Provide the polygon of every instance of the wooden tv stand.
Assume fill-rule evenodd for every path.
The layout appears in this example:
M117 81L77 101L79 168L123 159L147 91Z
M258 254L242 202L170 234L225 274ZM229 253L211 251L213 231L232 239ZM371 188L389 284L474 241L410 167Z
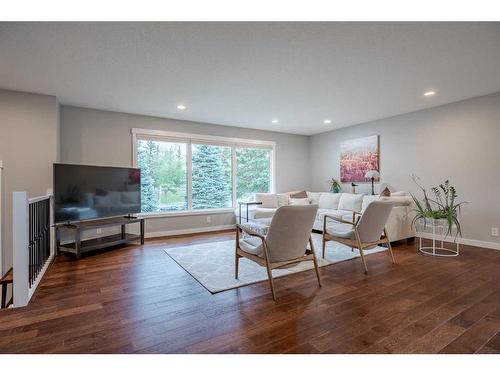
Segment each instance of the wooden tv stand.
M122 244L126 244L135 241L140 241L140 245L144 244L144 218L116 217L118 218L112 218L93 220L71 223L55 224L56 236L56 254L63 252L67 252L75 254L78 260L82 253ZM81 240L84 231L116 226L121 226L121 233L112 235L106 235L101 237L85 240ZM66 229L74 234L74 242L68 243L61 245L61 229ZM140 223L140 233L139 235L126 232L126 224Z

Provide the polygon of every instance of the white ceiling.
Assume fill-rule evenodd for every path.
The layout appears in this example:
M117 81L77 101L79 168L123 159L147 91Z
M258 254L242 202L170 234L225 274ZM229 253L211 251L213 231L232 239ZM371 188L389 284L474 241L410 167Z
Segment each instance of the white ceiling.
M0 88L56 95L63 104L171 118L308 135L495 92L500 91L500 23L0 23ZM438 92L434 97L424 97L422 93L431 89ZM182 103L188 107L184 112L175 107ZM324 119L331 119L332 123L325 126ZM271 119L279 119L279 124L272 124Z

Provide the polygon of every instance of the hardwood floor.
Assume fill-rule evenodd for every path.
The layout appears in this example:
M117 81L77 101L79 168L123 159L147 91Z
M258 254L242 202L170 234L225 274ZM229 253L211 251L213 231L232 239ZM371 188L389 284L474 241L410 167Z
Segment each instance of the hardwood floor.
M363 274L359 258L321 268L323 287L319 288L313 271L296 274L275 281L278 303L273 302L267 281L212 295L164 253L163 249L197 242L216 241L235 238L231 232L149 240L144 246L134 246L85 256L79 261L66 255L56 258L29 307L0 311L0 353L7 353L500 353L500 251L464 247L458 258L434 258L419 254L413 245L394 246L397 265L392 265L385 252L367 256L369 275Z

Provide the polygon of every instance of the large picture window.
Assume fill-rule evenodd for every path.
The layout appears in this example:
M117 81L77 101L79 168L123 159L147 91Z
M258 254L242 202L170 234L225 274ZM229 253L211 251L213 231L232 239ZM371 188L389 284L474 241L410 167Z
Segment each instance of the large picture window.
M134 165L141 168L141 190L142 212L161 214L231 209L237 206L237 201L251 200L256 192L273 192L273 162L275 144L271 142L228 138L136 129L132 129Z

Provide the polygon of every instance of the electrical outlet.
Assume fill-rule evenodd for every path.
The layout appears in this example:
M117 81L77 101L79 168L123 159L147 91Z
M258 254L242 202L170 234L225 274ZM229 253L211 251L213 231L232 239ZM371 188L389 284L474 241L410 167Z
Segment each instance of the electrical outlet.
M206 221L207 223L211 223L211 216L206 216Z
M96 231L97 234L102 234L102 228L97 228Z
M499 228L493 227L491 229L491 236L498 237L499 235Z

